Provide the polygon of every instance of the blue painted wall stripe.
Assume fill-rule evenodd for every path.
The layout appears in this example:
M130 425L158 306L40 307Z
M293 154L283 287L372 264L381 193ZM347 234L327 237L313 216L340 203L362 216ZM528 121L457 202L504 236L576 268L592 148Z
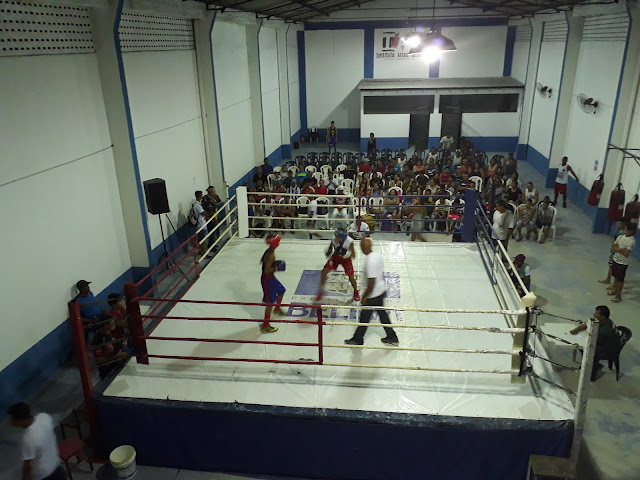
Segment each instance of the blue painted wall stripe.
M390 28L409 28L424 27L427 21L421 20L410 19L408 20L395 20L361 21L329 22L308 23L304 25L306 30L330 30L353 29L362 29L371 28L375 29ZM437 24L438 28L444 27L467 26L502 26L508 24L508 17L498 17L496 18L461 18L441 19L437 20Z
M307 131L307 104L306 83L305 42L304 31L297 31L298 49L298 59L299 81L300 113L301 131Z
M511 76L513 60L516 31L517 27L513 26L509 26L507 30L506 42L504 62L503 72L503 76Z
M364 78L374 78L374 52L375 30L373 27L366 27L364 30Z
M119 35L119 27L123 8L124 0L118 0L113 29L113 37L121 85L130 144L133 165L138 193L139 203L148 258L151 265L151 245L149 232L147 222L146 206L142 183L139 168L135 138L134 134L127 86Z
M437 60L429 64L429 78L439 78L440 59L437 59ZM432 29L436 31L435 32L440 34L442 30L440 26L437 26Z

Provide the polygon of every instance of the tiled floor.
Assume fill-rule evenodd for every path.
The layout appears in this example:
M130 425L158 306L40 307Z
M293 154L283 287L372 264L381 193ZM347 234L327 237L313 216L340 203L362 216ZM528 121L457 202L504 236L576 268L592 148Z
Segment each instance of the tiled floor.
M626 325L640 336L640 266L634 259L631 264L622 303L612 304L603 287L595 281L605 275L610 238L603 235L591 235L591 221L570 203L568 208L559 210L557 241L542 245L526 241L510 244L510 254L524 253L532 269L532 289L538 295L542 309L557 315L574 318L585 318L592 314L595 305L604 304L611 306L613 320L619 325ZM584 442L580 463L580 479L633 480L640 478L640 362L640 345L634 336L621 355L622 378L616 383L614 374L605 369L604 375L591 385ZM35 398L30 400L36 409L52 412L58 416L82 398L77 373L71 367L59 371ZM19 463L17 447L17 432L8 428L5 422L0 429L0 480L13 480L19 477ZM140 467L137 478L160 480L169 479L230 479L239 477L220 474ZM525 162L521 162L519 168L523 181L532 180L543 194L551 194L543 188L544 179ZM540 322L543 326L553 324L556 329L571 329L574 324L542 315ZM561 372L564 382L575 389L575 373ZM74 474L76 480L88 480L92 475Z

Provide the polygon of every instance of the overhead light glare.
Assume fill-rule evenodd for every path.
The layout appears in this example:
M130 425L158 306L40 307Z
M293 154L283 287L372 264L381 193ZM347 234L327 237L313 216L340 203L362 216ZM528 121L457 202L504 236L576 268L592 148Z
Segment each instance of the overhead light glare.
M430 64L436 61L440 58L442 52L439 47L431 46L423 49L422 57L425 62Z

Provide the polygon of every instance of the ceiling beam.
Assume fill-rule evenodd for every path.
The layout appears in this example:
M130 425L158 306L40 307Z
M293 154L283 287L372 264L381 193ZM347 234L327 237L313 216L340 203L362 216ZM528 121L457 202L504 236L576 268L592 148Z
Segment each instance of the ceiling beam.
M356 7L354 6L360 7L361 4L368 3L375 0L346 0L328 6L326 9L329 13L338 12L336 11L346 10L350 6ZM287 18L291 19L300 17L304 17L304 19L317 17L319 15L313 14L310 15L305 13L306 14L295 15ZM324 0L316 3L325 3L333 0ZM347 8L343 8L345 5Z
M299 3L316 12L320 15L324 15L329 16L329 12L320 9L314 6L314 4L308 3L308 0L298 0Z

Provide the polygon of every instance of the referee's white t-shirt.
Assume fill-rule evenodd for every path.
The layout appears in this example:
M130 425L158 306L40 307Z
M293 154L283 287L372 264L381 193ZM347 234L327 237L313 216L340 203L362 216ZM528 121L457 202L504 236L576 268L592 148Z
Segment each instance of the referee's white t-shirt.
M41 480L49 476L56 470L59 465L58 448L51 416L45 413L40 413L35 416L33 424L25 429L21 444L22 460L33 460L32 480Z
M383 276L384 264L382 255L380 253L371 251L368 255L365 256L363 282L364 282L363 291L366 291L369 279L375 278L375 283L372 291L369 296L369 298L375 298L386 292L386 285Z
M351 223L351 224L348 228L348 232L353 234L356 239L361 239L366 237L370 230L368 224L363 221L360 225L360 231L358 231L358 227L356 222Z

